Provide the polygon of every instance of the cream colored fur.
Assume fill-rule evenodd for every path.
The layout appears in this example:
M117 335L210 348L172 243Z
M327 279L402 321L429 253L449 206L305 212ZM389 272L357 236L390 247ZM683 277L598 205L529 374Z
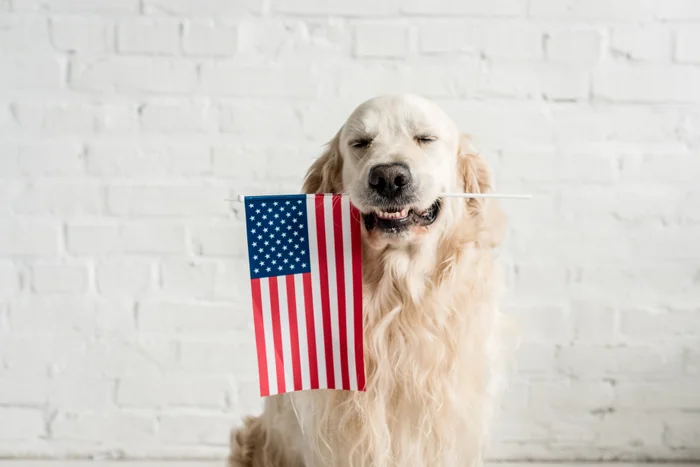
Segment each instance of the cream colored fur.
M481 463L486 437L486 429L496 389L501 320L496 307L500 281L491 250L500 242L505 219L494 201L445 199L437 222L426 228L416 229L400 239L389 239L363 230L364 331L367 392L323 390L307 391L268 397L263 415L247 419L243 427L233 433L230 466L402 466L469 466ZM414 96L388 96L370 100L356 110L330 144L327 152L310 168L303 190L308 193L349 191L354 203L364 210L359 190L366 179L367 168L381 160L404 160L418 176L427 207L441 191L490 191L491 184L488 167L446 115L431 103ZM413 144L406 132L425 123L440 134L440 144L425 148ZM355 131L373 131L377 145L358 156L347 146Z

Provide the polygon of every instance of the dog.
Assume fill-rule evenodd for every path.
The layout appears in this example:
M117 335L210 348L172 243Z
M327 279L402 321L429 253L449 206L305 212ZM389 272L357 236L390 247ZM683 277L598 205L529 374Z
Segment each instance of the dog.
M500 375L504 323L497 307L501 281L493 251L501 242L506 218L494 199L441 198L443 192L489 192L493 188L489 165L444 111L430 101L416 95L390 95L373 98L356 108L319 158L309 169L303 185L304 193L346 193L362 215L364 352L367 375L366 391L312 390L267 397L262 415L245 419L243 427L233 431L230 467L365 466L473 466L481 464L493 407L503 385Z

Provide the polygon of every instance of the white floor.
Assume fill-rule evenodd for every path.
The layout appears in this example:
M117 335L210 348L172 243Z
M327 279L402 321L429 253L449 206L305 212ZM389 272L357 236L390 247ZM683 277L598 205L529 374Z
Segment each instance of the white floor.
M0 460L0 467L125 467L225 467L225 461L208 461L95 461L73 460L51 461L27 460ZM630 463L626 462L614 463L550 462L498 462L489 464L489 467L686 467L694 465L700 465L700 462L679 464L665 463Z

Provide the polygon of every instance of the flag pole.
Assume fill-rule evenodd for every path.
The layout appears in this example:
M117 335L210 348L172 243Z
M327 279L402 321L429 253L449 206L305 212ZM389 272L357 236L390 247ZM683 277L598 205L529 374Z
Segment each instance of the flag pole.
M439 197L474 199L486 198L507 199L532 199L532 195L524 194L510 194L488 193L442 193ZM243 203L246 196L240 194L236 197L223 199L226 201Z

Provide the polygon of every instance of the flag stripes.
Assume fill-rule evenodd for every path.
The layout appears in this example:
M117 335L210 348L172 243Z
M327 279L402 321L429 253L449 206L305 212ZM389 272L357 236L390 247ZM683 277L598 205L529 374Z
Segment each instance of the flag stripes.
M338 195L309 195L304 198L308 242L310 269L296 274L251 278L251 286L253 301L255 333L261 395L265 396L292 391L311 389L323 389L364 390L365 381L362 334L362 282L359 213L350 203L348 198Z

